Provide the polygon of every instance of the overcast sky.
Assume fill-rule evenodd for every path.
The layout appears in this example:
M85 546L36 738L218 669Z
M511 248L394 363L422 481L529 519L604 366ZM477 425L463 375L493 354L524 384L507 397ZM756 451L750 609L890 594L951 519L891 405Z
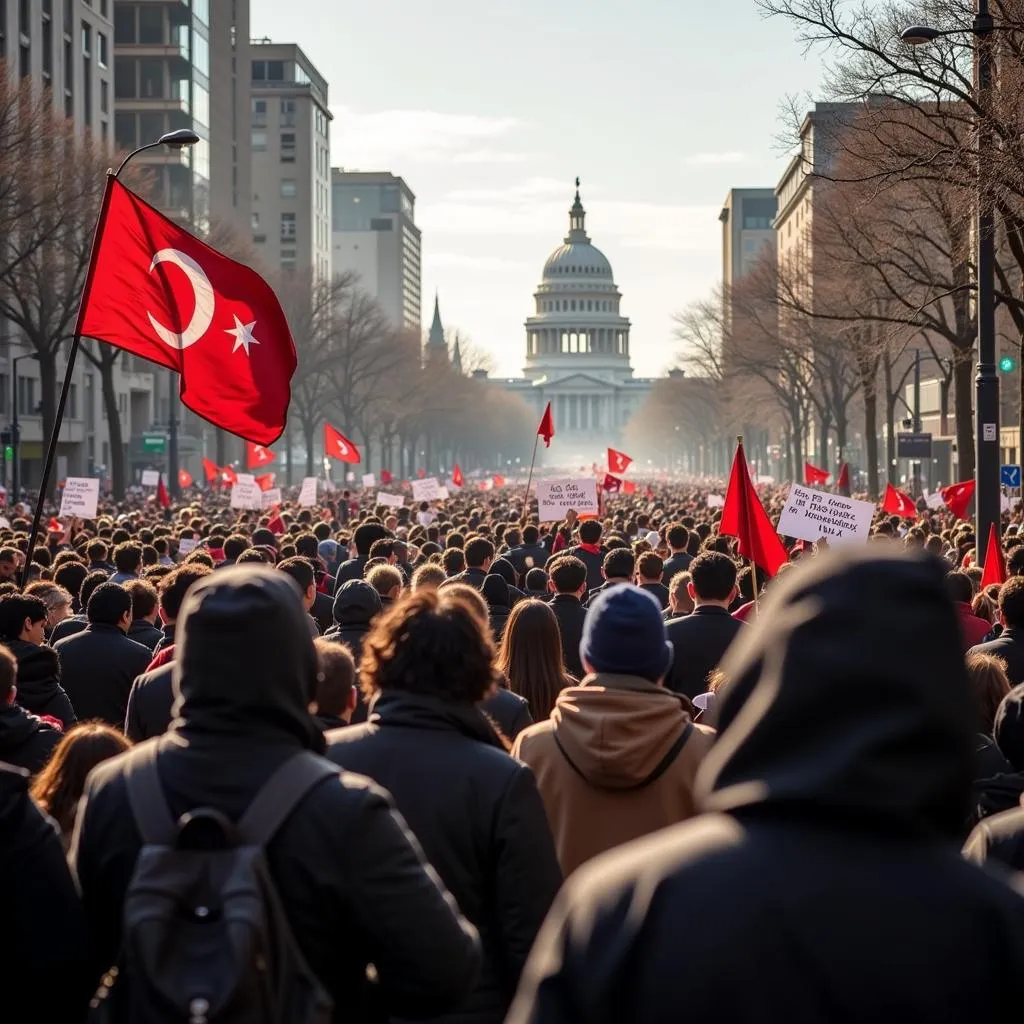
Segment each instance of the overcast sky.
M436 288L445 325L458 328L493 356L498 374L519 375L525 348L523 324L546 258L566 234L575 175L580 175L589 234L610 260L632 330L633 369L640 375L660 374L673 360L672 313L711 289L720 276L720 208L729 187L774 186L784 163L780 106L786 96L814 90L820 76L817 59L805 57L786 22L764 19L752 0L514 0L382 0L375 4L345 0L251 0L251 35L299 43L330 83L332 165L361 170L389 170L404 177L417 196L416 219L423 232L424 327L428 327Z

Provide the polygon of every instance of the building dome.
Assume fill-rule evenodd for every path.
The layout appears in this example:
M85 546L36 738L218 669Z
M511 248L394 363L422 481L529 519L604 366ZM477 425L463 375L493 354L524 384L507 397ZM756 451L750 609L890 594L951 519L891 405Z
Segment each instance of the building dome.
M568 277L590 280L601 277L610 284L612 280L612 269L607 258L591 241L585 230L585 214L579 191L579 179L576 180L577 188L573 205L570 211L570 229L562 244L551 253L544 266L543 281L563 281Z

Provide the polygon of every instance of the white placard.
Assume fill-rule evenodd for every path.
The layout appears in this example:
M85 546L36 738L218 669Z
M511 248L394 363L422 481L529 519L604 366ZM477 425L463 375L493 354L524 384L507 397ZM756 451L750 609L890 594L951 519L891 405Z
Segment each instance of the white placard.
M158 486L160 478L160 472L157 470L143 470L141 478L141 485L144 487L151 486L155 487Z
M280 488L271 488L262 492L262 505L263 509L268 509L280 504L282 500Z
M317 501L317 477L304 477L298 498L298 503L300 507L312 507L316 505Z
M448 500L450 496L449 489L445 486L439 486L437 490L437 494L436 496L438 500Z
M11 524L9 520L5 517L0 517L0 529L7 529L11 528Z
M355 481L356 477L354 471L348 471L345 476L346 482L351 483Z
M429 501L436 500L439 496L438 492L440 488L439 482L436 477L429 477L421 479L412 480L412 495L414 501Z
M68 477L65 482L59 513L60 516L69 515L84 519L92 519L96 517L99 495L100 480L96 478L84 478Z
M178 553L182 556L188 555L198 547L200 543L198 538L183 538L178 541Z
M238 509L259 510L263 508L263 492L251 477L244 481L240 475L238 482L232 487L230 497L230 507Z
M384 506L399 508L404 507L404 499L402 495L392 494L378 491L375 504Z
M937 493L926 495L926 504L929 509L936 510L944 507L945 503L942 497L941 493L935 492Z
M720 508L724 508L725 501L723 495L713 494L708 494L706 500L707 507L710 509Z
M778 525L778 534L812 542L823 538L832 543L867 540L875 508L873 503L845 497L815 490L794 484L791 488Z
M365 489L369 489L376 486L376 478L374 473L367 473L362 476L362 487Z
M562 521L568 511L573 510L579 514L599 514L596 479L587 478L563 478L551 480L542 480L537 482L537 494L540 522Z
M255 475L251 474L240 474L236 474L236 482L243 484L255 484L256 480Z

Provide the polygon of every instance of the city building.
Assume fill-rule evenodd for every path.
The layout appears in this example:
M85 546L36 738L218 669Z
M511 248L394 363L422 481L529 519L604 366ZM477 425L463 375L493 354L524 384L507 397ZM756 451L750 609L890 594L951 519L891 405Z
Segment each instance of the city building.
M773 225L777 212L777 201L774 188L757 188L753 189L733 188L727 194L719 219L722 225L722 282L726 307L725 312L727 324L731 319L732 311L729 296L735 283L750 273L767 251L774 249L776 239Z
M550 400L557 432L564 442L578 444L580 452L596 452L619 439L628 421L649 393L653 381L634 377L630 361L630 321L620 312L621 295L614 281L610 262L587 236L584 211L578 185L569 215L569 232L545 262L541 281L534 295L534 313L525 321L526 345L523 377L504 381L504 386L533 405L539 417Z
M252 195L251 234L259 260L267 267L312 274L321 280L331 277L331 223L330 120L327 82L297 44L260 40L253 42L250 117L252 161Z
M332 174L332 266L334 274L353 272L358 275L360 287L375 297L393 325L420 333L421 329L421 233L415 222L415 195L403 179L388 172L360 172L334 168Z

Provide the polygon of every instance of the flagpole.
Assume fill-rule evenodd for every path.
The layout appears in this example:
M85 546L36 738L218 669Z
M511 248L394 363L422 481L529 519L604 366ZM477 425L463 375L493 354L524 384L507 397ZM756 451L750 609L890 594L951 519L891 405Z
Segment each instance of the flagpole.
M530 502L530 490L539 440L539 432L535 437L535 441L528 477L528 481L526 487L525 502L523 518L524 525L529 522Z

